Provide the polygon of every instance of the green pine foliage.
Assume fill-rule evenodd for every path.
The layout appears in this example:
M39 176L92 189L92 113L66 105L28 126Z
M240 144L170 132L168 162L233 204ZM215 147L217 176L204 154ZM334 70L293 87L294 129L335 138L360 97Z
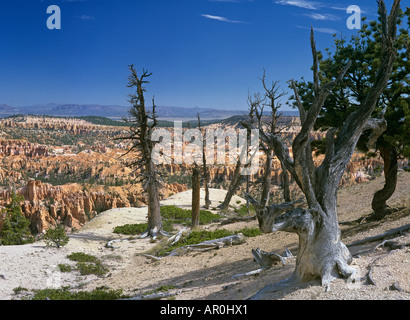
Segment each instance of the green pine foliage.
M2 213L4 216L3 226L1 227L0 234L0 245L21 245L34 242L34 238L31 234L29 229L30 221L23 216L21 209L20 202L24 200L21 196L18 196L13 192L11 196L11 202Z
M47 246L54 246L57 248L64 246L69 242L69 238L66 234L63 226L62 225L58 225L53 229L51 228L47 230L45 234L43 239Z

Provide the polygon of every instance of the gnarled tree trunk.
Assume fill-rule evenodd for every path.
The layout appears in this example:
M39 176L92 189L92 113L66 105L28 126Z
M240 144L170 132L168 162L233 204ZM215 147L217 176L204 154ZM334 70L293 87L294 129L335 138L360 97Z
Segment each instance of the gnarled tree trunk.
M230 184L226 195L222 204L218 207L223 210L227 210L229 206L231 200L236 191L239 187L240 185L243 181L243 177L241 174L241 163L240 159L238 159L236 165L234 173Z
M263 177L262 183L261 204L265 206L269 205L270 191L271 184L272 164L272 152L269 148L269 150L266 150L265 155L266 155L266 159Z
M373 198L372 203L372 208L374 212L374 219L381 219L390 212L389 208L386 203L388 199L392 196L396 188L397 183L398 163L398 157L397 152L395 148L387 149L380 148L380 153L383 159L384 163L384 170L385 182L384 187L376 192Z
M334 81L321 85L319 81L318 57L312 27L311 36L311 44L313 57L314 87L314 100L307 112L302 104L295 85L293 84L295 96L301 119L302 128L292 144L293 160L290 156L288 149L278 136L267 134L260 129L260 137L273 148L277 156L285 165L306 197L308 209L297 208L274 218L259 214L257 215L262 232L275 232L280 230L297 233L299 237L299 248L294 272L291 281L309 281L315 279L321 279L322 285L327 286L336 276L350 277L355 273L355 269L349 266L351 259L351 254L341 241L337 215L337 189L343 174L354 151L359 138L369 121L378 99L386 86L391 74L396 52L393 45L396 37L397 27L397 20L400 0L395 0L389 18L383 0L379 2L383 31L383 52L377 76L364 101L347 119L336 137L337 130L333 128L329 129L326 136L326 155L320 167L314 167L309 137L315 122L325 102L326 98L337 83L343 79L351 64L350 61ZM257 294L252 298L269 298L269 293L276 290L276 285L270 285ZM379 126L374 131L385 125L385 121L378 121Z
M158 232L161 232L163 225L160 210L160 199L158 191L158 184L156 180L155 176L148 179L147 186L148 208L148 225L147 232L151 237L156 238ZM153 162L152 164L152 160L149 165L151 168L151 173L155 172L155 168Z

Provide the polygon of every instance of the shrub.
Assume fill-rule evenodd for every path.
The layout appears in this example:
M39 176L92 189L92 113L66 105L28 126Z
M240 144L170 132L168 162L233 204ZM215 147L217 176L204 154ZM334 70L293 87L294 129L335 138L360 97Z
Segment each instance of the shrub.
M108 269L103 266L102 265L100 262L94 263L77 262L76 267L77 265L77 270L79 271L81 275L88 275L93 274L99 276L101 276L108 272Z
M97 257L81 252L74 252L67 256L68 259L72 261L81 262L86 262L95 263L99 262L99 259Z
M70 272L72 271L72 267L70 265L64 264L58 264L58 267L61 272Z
M236 234L241 233L246 237L253 237L257 236L262 235L262 233L259 228L244 228L235 232Z
M187 225L191 225L192 214L192 210L184 209L171 205L166 205L160 207L161 215L165 220L172 220L173 223L179 223ZM200 210L199 223L202 225L210 223L214 220L222 218L222 216L218 214L215 214L209 211L205 210Z
M84 291L75 292L71 292L68 288L56 289L50 289L36 290L32 300L44 300L48 299L53 300L111 300L128 298L130 296L123 295L122 290L111 290L106 287L98 287L90 292Z
M20 205L19 203L24 200L23 197L17 196L13 191L11 197L11 202L2 213L5 214L3 225L0 231L0 245L21 245L34 242L34 238L31 234L29 229L30 221L23 216Z
M246 205L242 204L239 208L234 209L234 212L237 213L238 217L241 217L248 216L248 210ZM250 204L249 207L249 214L251 214L251 215L256 213L254 206Z
M171 232L175 230L173 224L191 225L192 214L192 210L183 209L173 205L165 205L160 207L161 216L163 219L163 230L167 232ZM148 223L142 223L138 224L128 224L120 226L115 227L113 231L115 233L127 235L134 235L141 234L146 231L148 227ZM215 220L223 218L222 216L205 210L200 210L200 217L199 221L200 225L207 224Z
M47 246L54 246L58 248L64 246L69 242L69 238L66 234L63 226L62 225L58 225L53 229L48 229L45 234L43 239L45 242Z
M79 271L81 275L87 275L94 274L98 276L101 276L108 272L109 270L102 265L100 260L96 257L82 252L75 252L71 254L66 257L72 261L76 261L77 262L76 267L78 271Z
M146 231L148 227L148 224L146 223L143 223L139 224L128 224L120 226L115 227L113 231L115 233L120 234L131 235L135 235L140 234Z

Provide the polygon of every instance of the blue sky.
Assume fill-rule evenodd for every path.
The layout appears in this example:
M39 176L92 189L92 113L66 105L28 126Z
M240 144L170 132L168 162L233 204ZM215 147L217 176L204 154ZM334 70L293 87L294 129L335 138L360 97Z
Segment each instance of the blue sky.
M246 99L249 92L261 91L259 78L265 67L268 80L278 80L285 91L289 91L286 82L290 79L311 78L310 66L312 62L309 40L310 25L314 27L318 50L333 46L332 33L347 35L357 32L346 27L346 20L351 15L345 12L348 5L359 5L363 14L372 20L376 18L377 8L376 0L339 0L326 2L321 0L106 0L0 0L0 103L18 107L43 103L59 103L121 105L128 105L127 99L130 89L126 87L128 79L128 64L135 64L137 70L147 69L153 73L147 92L147 99L154 95L157 105L169 106L232 109L247 109ZM58 5L61 10L61 30L49 30L45 24L49 16L46 12L48 5ZM385 1L389 9L392 1Z

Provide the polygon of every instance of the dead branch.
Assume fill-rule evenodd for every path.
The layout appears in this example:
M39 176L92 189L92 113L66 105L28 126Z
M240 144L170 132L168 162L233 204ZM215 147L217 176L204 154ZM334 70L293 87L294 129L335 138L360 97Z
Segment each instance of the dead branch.
M181 228L178 233L169 238L167 242L171 244L169 245L172 245L178 242L184 233L190 234L190 230L186 228Z
M159 261L163 258L154 256L147 254L143 254L141 255L152 260L156 262L157 261Z
M245 236L240 233L234 235L221 238L217 239L204 241L198 244L187 245L176 249L172 251L168 256L175 256L184 254L191 251L207 251L221 248L225 246L239 245L245 242Z
M230 224L238 222L247 222L252 220L256 220L257 217L255 216L249 216L245 217L235 217L229 218L225 220L222 221L221 224L222 225Z
M372 242L384 239L388 237L394 236L394 235L403 233L404 232L410 230L410 224L406 224L406 225L393 229L378 235L370 237L350 243L347 247L351 247L361 245L365 243Z
M248 272L234 275L233 274L232 278L236 278L246 276L258 274L267 269L261 268Z
M124 300L147 300L145 301L152 300L158 300L169 297L178 295L184 292L191 291L193 290L191 289L181 289L179 290L166 292L150 293L125 299L121 299Z

